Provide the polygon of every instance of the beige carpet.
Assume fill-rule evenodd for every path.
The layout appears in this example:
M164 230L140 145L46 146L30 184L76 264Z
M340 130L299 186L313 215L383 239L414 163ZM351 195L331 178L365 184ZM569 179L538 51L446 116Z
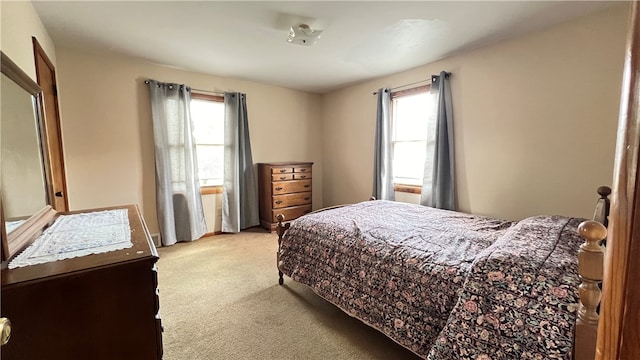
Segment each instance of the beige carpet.
M285 286L279 286L275 261L278 236L259 230L232 235L219 235L188 243L180 243L170 247L159 248L159 265L160 310L163 326L164 360L218 359L418 359L415 355L360 321L350 317L331 304L315 295L309 288L285 277Z

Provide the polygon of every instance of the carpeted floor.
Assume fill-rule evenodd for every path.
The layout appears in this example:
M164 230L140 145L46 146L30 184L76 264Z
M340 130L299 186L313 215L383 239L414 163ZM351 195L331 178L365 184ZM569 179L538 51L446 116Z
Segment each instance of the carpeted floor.
M350 317L336 307L315 295L309 288L285 277L285 286L277 285L277 271L275 263L278 236L256 229L233 235L224 234L158 249L160 257L159 264L160 311L163 325L164 360L220 359L419 359L414 354L358 320Z

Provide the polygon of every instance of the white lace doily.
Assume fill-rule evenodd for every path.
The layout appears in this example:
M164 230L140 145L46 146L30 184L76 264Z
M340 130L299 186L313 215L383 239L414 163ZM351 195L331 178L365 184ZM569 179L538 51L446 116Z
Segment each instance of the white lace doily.
M94 254L96 254L133 247L127 209L119 209L59 216L53 224L26 249L12 260L9 264L9 269Z

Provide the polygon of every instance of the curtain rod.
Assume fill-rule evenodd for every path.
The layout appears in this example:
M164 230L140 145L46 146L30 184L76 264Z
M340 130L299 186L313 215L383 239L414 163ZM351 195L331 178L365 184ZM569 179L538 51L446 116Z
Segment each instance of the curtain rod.
M390 90L394 90L405 87L421 83L429 81L433 82L435 78L439 77L439 75L433 75L432 74L431 79L426 79L398 86L390 89ZM451 73L450 72L446 72L445 75L447 78L450 77ZM373 92L373 95L377 95L378 94L377 90L376 92Z
M192 91L198 92L201 93L206 93L220 96L224 96L224 92L214 91L198 89L193 88L189 87L191 90ZM144 83L148 85L150 82L149 80L145 80Z

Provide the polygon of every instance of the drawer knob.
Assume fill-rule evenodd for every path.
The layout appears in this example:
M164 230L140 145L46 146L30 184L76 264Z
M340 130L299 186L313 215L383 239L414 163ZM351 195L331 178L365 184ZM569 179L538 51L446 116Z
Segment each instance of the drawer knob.
M286 172L286 169L280 169L279 172L282 173Z
M280 200L278 200L274 202L277 204L280 204L284 202Z
M280 178L281 180L285 180L286 178L286 176L281 176Z
M305 197L304 200L309 200L312 198L309 197Z
M305 172L306 170L306 168L302 168L301 167L300 172Z
M282 189L284 188L279 186L274 189L277 191L284 190Z
M8 342L10 338L11 332L11 323L8 318L0 318L0 345L6 345Z
M306 175L301 175L300 178L304 179L305 177L306 179Z
M304 187L306 188L308 188L312 185L308 184L305 184Z

